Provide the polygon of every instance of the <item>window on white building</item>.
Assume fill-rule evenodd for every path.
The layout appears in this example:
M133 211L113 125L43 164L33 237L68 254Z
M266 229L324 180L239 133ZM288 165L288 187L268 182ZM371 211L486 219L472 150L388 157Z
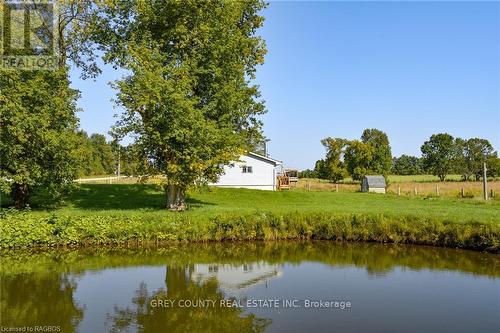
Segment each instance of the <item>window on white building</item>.
M242 173L253 173L253 171L252 166L248 166L244 165L243 167L242 165Z

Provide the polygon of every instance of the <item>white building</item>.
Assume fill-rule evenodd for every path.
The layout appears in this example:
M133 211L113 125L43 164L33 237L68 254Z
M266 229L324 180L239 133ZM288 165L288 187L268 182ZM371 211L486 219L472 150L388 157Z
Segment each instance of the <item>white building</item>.
M282 162L271 158L250 152L240 156L239 161L234 162L224 167L224 172L220 177L217 183L212 183L208 185L220 187L243 188L266 190L277 190L277 176L282 170Z

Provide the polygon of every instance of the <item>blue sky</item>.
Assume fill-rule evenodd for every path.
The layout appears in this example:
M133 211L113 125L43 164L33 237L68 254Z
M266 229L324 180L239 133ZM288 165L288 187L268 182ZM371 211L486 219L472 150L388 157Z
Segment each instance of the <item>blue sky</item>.
M379 128L388 134L394 155L409 154L420 156L420 146L433 133L446 132L463 138L480 137L488 139L496 149L500 149L500 3L496 2L271 2L263 14L267 19L259 34L266 40L268 51L265 64L259 68L256 76L269 112L263 117L265 134L270 140L268 147L272 157L284 161L287 167L312 168L316 160L323 157L325 152L319 141L325 137L359 138L364 128ZM83 93L79 104L85 111L79 114L82 128L90 133L106 133L115 120L113 116L116 112L111 101L115 93L106 83L120 77L121 73L105 66L103 74L95 81L79 79L76 71L72 73L73 85Z

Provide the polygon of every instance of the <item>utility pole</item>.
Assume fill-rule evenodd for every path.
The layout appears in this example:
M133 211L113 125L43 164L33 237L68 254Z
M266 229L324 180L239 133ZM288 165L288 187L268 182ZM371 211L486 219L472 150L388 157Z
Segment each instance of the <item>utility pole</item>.
M118 156L117 173L117 178L120 179L121 167L121 148L119 144L118 146Z
M117 178L119 181L121 174L121 150L120 139L118 135L112 131L109 132L113 139L112 143L115 148L116 150L117 148L118 157L117 155L116 174Z
M485 200L488 200L487 183L487 173L486 162L483 162L483 195Z

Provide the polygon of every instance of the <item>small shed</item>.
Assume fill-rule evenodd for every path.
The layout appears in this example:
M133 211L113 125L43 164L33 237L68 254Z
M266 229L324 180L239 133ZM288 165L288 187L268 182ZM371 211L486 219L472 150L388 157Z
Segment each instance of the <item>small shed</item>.
M361 192L365 192L386 193L386 184L384 176L378 175L375 175L371 176L367 176L363 177L361 184Z

